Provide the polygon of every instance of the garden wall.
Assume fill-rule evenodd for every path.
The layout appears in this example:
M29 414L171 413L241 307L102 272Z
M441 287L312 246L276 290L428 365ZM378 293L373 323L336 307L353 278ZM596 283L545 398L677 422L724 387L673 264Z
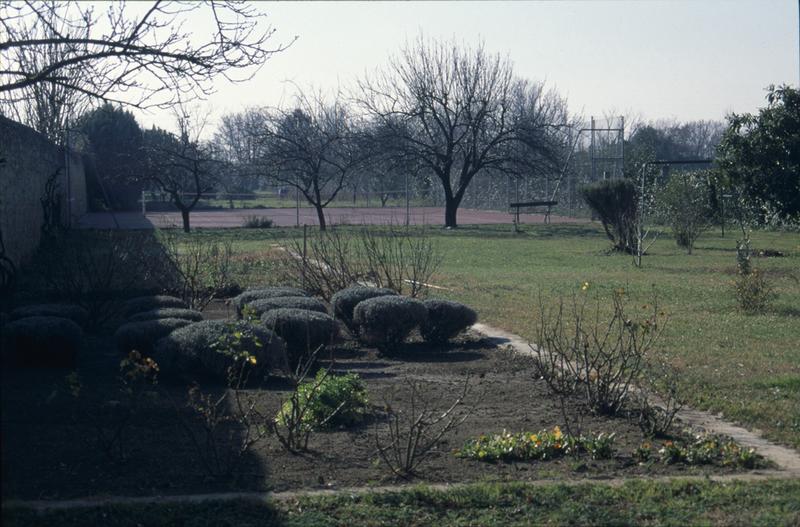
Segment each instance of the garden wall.
M80 155L74 152L66 155L65 150L30 128L0 115L0 158L5 160L0 166L0 230L7 255L17 266L29 258L40 242L43 214L41 202L47 178L60 168L58 179L61 199L62 223L70 225L86 212L87 204L84 166ZM68 158L69 169L65 170Z

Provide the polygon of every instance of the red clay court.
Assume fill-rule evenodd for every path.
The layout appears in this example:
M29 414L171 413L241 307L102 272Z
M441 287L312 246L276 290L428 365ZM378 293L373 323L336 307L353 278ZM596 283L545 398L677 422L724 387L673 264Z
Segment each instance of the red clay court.
M233 209L193 211L190 216L191 226L201 228L231 228L242 227L247 218L255 216L272 219L274 226L289 227L298 225L297 208L271 208L269 209ZM145 215L136 212L102 213L87 213L79 221L77 227L84 228L110 229L114 228L131 229L174 228L182 226L180 212L152 212ZM388 224L405 224L407 210L403 207L387 207L385 208L325 208L325 217L328 224L377 225ZM506 212L470 209L458 209L458 223L463 225L492 224L512 224L512 215ZM444 209L440 207L419 207L410 209L409 220L412 225L444 225ZM316 211L310 208L299 208L299 225L318 225ZM543 224L545 218L544 214L520 214L520 224ZM589 220L551 215L550 223L585 223Z

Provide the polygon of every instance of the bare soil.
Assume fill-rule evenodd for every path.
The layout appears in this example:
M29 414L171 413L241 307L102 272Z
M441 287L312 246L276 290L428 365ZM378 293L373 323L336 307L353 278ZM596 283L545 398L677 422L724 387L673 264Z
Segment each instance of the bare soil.
M245 454L232 477L208 477L182 422L199 430L185 406L187 386L160 383L153 395L143 398L123 434L125 458L109 455L99 446L98 430L109 430L125 401L116 386L120 357L108 337L92 338L78 368L78 383L66 381L67 371L24 370L4 371L2 383L2 489L4 498L55 499L110 495L146 496L239 490L274 491L383 485L399 482L380 462L376 453L375 434L385 437L385 406L404 412L409 411L408 380L418 381L423 397L443 411L452 403L469 375L471 388L464 407L473 409L471 417L440 444L438 450L421 468L415 482L444 483L495 480L534 480L572 478L612 478L645 475L722 474L734 472L729 468L635 463L631 455L643 439L635 423L622 418L586 416L582 431L616 433L616 457L608 460L567 457L558 460L491 464L458 458L452 452L471 437L503 431L535 431L564 424L561 407L542 381L533 378L529 360L514 354L473 333L443 348L412 341L398 355L389 357L346 340L321 362L337 372L357 372L365 382L376 415L360 427L318 432L311 437L309 454L293 455L285 451L271 435ZM287 394L287 383L272 377L245 392L265 415L274 416ZM242 437L240 429L230 428L232 441L222 446L227 454ZM223 394L223 386L204 383L201 388L208 393ZM567 409L574 414L579 405L571 401Z

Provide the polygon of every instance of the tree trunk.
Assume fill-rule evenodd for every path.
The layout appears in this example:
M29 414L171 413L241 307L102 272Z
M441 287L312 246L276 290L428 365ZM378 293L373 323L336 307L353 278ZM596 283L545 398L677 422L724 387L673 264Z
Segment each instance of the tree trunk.
M321 205L315 204L315 207L317 212L320 230L325 232L326 228L326 225L324 213L324 209Z
M460 200L454 197L446 198L445 205L445 228L457 228L457 212Z
M190 209L186 208L181 208L181 214L183 226L184 233L190 233Z

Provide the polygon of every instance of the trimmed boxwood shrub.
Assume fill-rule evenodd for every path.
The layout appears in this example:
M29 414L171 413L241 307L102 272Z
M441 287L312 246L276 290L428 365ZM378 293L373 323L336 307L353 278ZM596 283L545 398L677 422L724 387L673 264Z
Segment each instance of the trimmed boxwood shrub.
M169 318L186 320L191 322L195 322L203 320L202 314L198 311L181 308L159 308L135 314L128 319L128 322L139 322L143 321Z
M425 323L427 316L427 310L421 301L399 295L397 296L384 296L368 299L361 302L355 307L353 321L358 330L359 337L364 343L377 346L381 350L392 350L405 339L413 329Z
M136 297L125 302L123 306L123 316L129 317L135 314L160 308L188 308L188 305L182 300L176 297L163 295L148 296Z
M336 338L338 328L335 320L327 314L303 309L281 308L268 311L263 314L261 320L264 326L275 331L286 343L290 367L296 368L302 359L321 346L329 345Z
M260 317L265 313L271 310L284 308L287 309L299 309L319 312L327 314L327 307L323 302L315 298L307 297L274 297L255 300L246 304L246 308L256 317Z
M71 320L82 327L86 327L89 318L89 314L87 310L77 305L71 304L38 304L19 307L13 310L10 315L12 320L36 316L40 316L66 318Z
M355 307L361 302L368 299L377 297L397 295L397 293L391 289L361 286L351 286L334 294L331 300L331 304L334 317L345 323L349 328L353 329L353 315Z
M10 322L2 327L2 345L4 365L8 367L36 367L75 368L77 356L83 344L83 333L80 327L73 321L67 318L47 316L32 316Z
M229 367L234 364L234 359L230 352L221 343L226 340L238 339L239 349L234 351L246 352L255 357L256 361L251 367L250 378L254 380L274 369L287 371L285 344L281 338L266 328L244 321L209 320L194 323L176 330L156 343L153 355L163 376L192 375L202 374L226 381Z
M439 343L444 342L455 336L477 322L477 313L469 307L457 302L439 299L430 299L423 301L428 313L426 322L420 328L420 332L426 341Z
M284 287L267 287L255 289L249 289L234 297L232 301L237 313L237 316L241 316L241 309L247 304L255 300L279 297L306 297L310 295L301 289L290 287Z
M177 329L188 325L192 322L186 319L172 318L165 318L130 322L119 327L114 336L118 349L122 352L126 354L133 350L137 350L144 355L151 355L156 342Z

